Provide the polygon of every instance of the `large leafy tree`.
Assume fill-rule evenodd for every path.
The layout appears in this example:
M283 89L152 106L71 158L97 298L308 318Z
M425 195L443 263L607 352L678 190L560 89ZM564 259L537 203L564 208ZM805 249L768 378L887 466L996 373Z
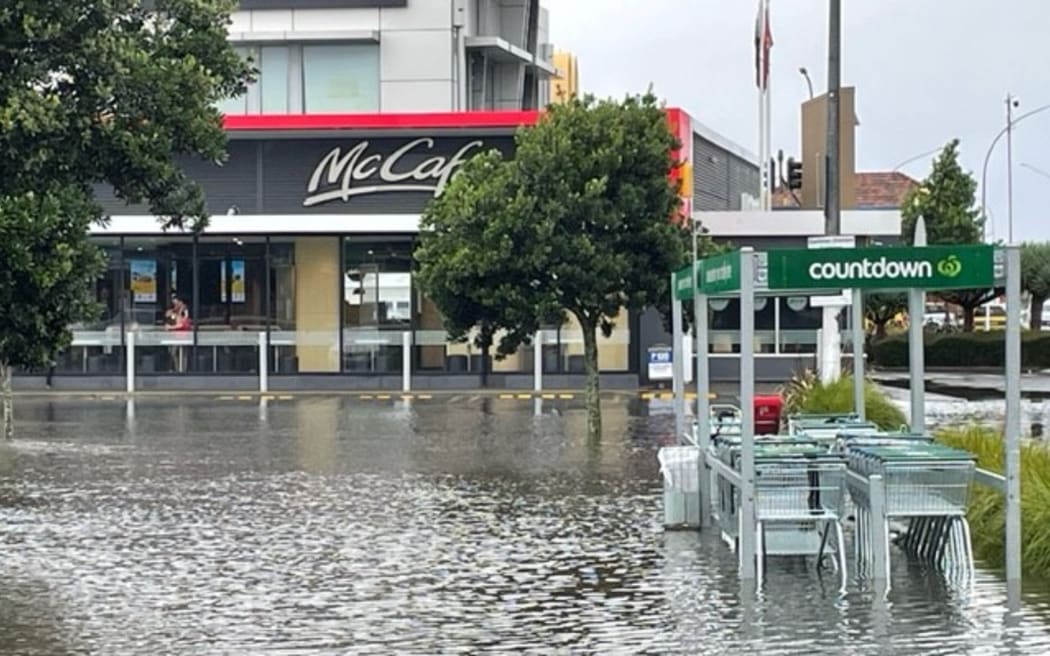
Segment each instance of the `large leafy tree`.
M133 203L146 202L166 227L200 229L207 221L203 193L181 172L179 156L197 156L214 162L225 158L225 138L215 101L243 92L252 72L227 42L227 27L234 0L62 0L20 0L0 5L0 179L0 230L5 248L0 284L0 376L6 391L5 433L10 436L10 375L12 367L36 368L69 342L68 324L91 317L88 293L101 265L98 250L87 241L87 228L103 218L92 191L100 185L112 187L119 198Z
M1050 243L1026 243L1022 245L1021 255L1022 283L1023 289L1030 295L1030 329L1034 331L1042 330L1042 314L1045 303L1050 296Z
M532 239L519 245L522 257L532 265L534 276L548 303L565 308L577 321L582 332L587 380L588 432L593 439L601 434L597 330L608 336L614 328L614 320L623 308L638 310L659 301L669 290L669 274L687 261L681 226L671 220L680 205L677 190L668 177L676 164L669 155L678 142L668 126L665 112L651 93L618 102L587 97L552 107L536 127L519 135L515 160L523 211L513 213L516 224L532 233Z
M497 360L515 352L520 345L529 343L542 321L558 315L558 307L544 307L545 299L533 285L520 283L529 280L530 271L518 257L518 246L527 236L514 233L508 213L519 212L525 199L515 194L514 169L504 162L501 154L496 150L474 156L461 168L452 184L424 210L415 256L418 268L417 277L423 291L439 310L450 338L456 342L471 339L483 356L482 379L485 384L489 355L498 333Z
M676 144L663 109L650 93L619 102L586 97L551 106L537 126L518 131L515 156L504 163L492 155L467 165L425 214L420 266L449 269L453 272L423 274L429 285L441 275L460 280L446 286L467 306L462 315L450 298L440 302L449 325L486 322L511 330L505 348L529 335L537 323L563 310L582 326L587 384L588 432L591 437L601 436L602 422L597 356L597 333L612 334L615 318L624 309L639 310L667 298L670 273L688 261L684 229L672 220L680 201L669 175L676 165L670 154Z
M973 175L963 170L958 160L958 142L956 138L948 143L934 162L931 173L920 185L911 189L905 198L902 207L902 236L906 243L913 243L916 223L920 216L924 217L928 244L976 244L982 242L984 221L975 199L977 182ZM944 301L958 306L963 310L965 331L973 330L975 309L996 297L996 289L973 289L936 292Z
M864 296L864 307L865 317L874 324L875 332L874 337L879 340L887 335L886 325L896 316L907 308L907 295L898 293L869 293Z

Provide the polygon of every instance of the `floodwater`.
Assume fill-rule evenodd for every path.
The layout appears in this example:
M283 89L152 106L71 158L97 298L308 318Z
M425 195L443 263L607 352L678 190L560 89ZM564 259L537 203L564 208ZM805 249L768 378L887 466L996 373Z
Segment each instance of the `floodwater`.
M59 403L18 399L18 441L0 448L0 652L6 655L101 654L387 654L507 653L870 654L1045 653L1050 650L1050 602L1031 593L1010 613L1006 589L994 574L981 571L974 591L944 581L895 552L893 586L886 599L853 583L840 597L834 575L823 579L802 562L772 560L765 588L757 596L737 579L733 555L711 534L663 531L656 448L672 439L672 421L665 408L630 399L605 402L605 438L597 445L584 438L584 411L574 403L462 398L410 402L317 397L266 403L174 398L125 404L121 401L66 400Z

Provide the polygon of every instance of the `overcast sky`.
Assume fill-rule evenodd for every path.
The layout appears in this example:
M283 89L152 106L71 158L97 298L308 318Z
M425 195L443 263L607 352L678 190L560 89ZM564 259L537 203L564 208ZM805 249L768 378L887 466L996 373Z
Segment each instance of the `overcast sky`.
M857 88L857 170L891 170L903 161L959 137L963 163L979 180L984 157L993 137L1006 124L1004 99L1009 91L1021 99L1020 114L1050 103L1050 0L844 0L843 83ZM603 96L642 91L651 83L669 105L684 107L696 120L757 153L757 99L754 81L754 24L759 0L542 0L551 13L552 41L578 55L582 90ZM809 94L798 67L807 66L818 94L827 86L827 0L771 0L773 145L791 155L799 150L800 104ZM1026 164L1050 174L1050 109L1018 123L1014 137L1014 240L1050 239L1050 213L1044 200L1050 193L1050 179L1021 165ZM1007 238L1006 150L1004 137L993 152L988 175L988 204L997 237ZM928 157L904 166L901 170L921 180L932 164Z

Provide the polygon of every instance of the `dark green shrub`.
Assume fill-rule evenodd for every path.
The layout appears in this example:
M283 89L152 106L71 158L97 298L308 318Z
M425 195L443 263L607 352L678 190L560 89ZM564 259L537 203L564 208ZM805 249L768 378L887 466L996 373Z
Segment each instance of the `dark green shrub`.
M925 335L925 367L1003 367L1005 359L1004 332L984 332ZM908 367L908 341L906 335L896 335L870 343L869 355L874 365L886 367ZM1050 368L1050 333L1034 332L1023 332L1022 337L1022 367L1033 369Z

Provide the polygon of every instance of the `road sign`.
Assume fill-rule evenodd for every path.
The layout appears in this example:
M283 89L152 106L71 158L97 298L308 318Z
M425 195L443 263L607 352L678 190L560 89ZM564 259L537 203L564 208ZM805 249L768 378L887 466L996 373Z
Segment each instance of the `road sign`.
M648 380L669 380L673 379L673 355L672 348L668 346L656 345L648 348Z
M676 299L680 301L692 300L695 295L695 284L696 276L692 275L694 269L694 265L687 265L675 273L674 291ZM698 269L700 262L695 262Z
M984 245L962 245L958 246L841 248L773 250L768 253L769 277L769 289L831 289L854 288L891 289L925 288L932 289L975 288L989 288L994 286L993 247Z
M728 293L738 291L741 283L740 262L741 255L739 251L735 251L704 259L701 263L700 273L701 289L707 295Z
M807 246L812 249L831 248L855 248L855 236L825 235L827 236L816 236L807 238Z

